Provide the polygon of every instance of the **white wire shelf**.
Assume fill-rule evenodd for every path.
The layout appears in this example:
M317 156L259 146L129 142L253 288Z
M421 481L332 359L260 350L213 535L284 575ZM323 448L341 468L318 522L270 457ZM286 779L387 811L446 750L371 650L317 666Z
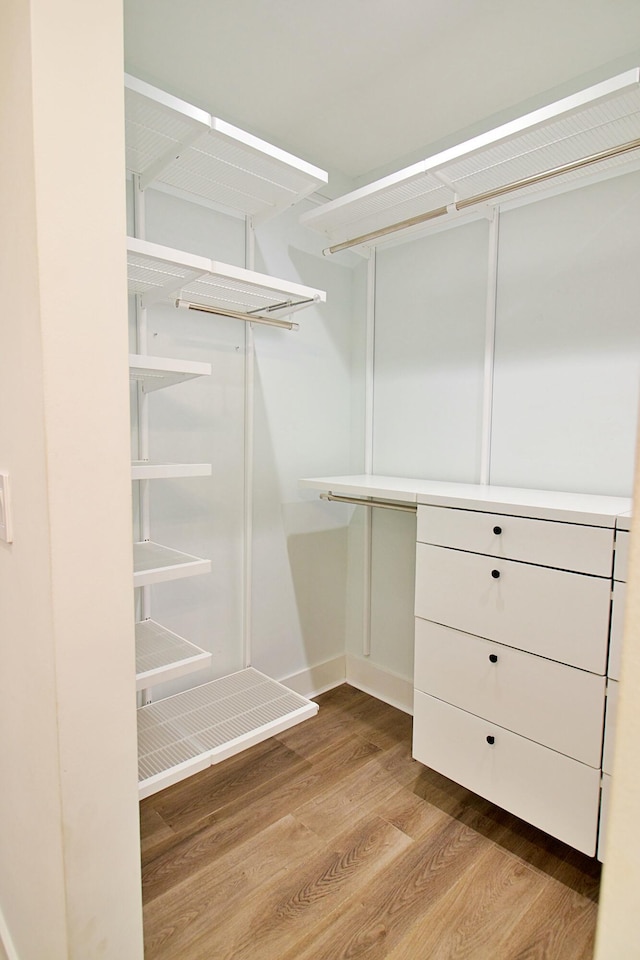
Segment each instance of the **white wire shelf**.
M166 682L210 666L212 658L211 654L152 620L148 619L135 624L136 660L136 685L138 690L150 688L157 684Z
M146 460L132 461L131 470L132 480L169 479L212 476L212 465L204 463L170 463Z
M134 556L134 586L139 587L161 582L191 577L211 572L211 561L186 554L152 541L141 541L133 544Z
M640 137L640 68L635 68L430 157L356 190L303 215L300 222L327 235L333 245L364 236L405 220L492 192L634 141ZM596 168L604 171L639 163L640 148L600 162ZM553 184L568 184L594 174L595 166L585 166L554 177ZM524 196L549 188L549 180L524 186L500 197Z
M264 274L190 254L147 241L129 237L127 241L129 293L141 295L143 307L161 301L175 302L177 296L201 305L245 313L255 313L277 317L289 314L309 305L326 302L326 292L288 281L276 279Z
M168 387L201 376L209 376L211 372L211 364L200 362L130 354L129 359L130 380L140 383L145 393Z
M140 175L142 188L157 182L162 183L261 220L295 203L328 182L326 172L296 157L134 77L125 74L126 157L128 170Z
M316 714L319 706L254 669L249 668L197 687L138 709L139 793L141 799L254 745Z

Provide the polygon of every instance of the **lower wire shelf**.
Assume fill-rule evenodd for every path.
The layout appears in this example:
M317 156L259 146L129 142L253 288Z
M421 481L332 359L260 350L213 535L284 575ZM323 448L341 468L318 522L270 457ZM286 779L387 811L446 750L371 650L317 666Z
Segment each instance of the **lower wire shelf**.
M273 736L315 715L319 706L251 667L202 685L171 697L138 708L139 795L142 799Z

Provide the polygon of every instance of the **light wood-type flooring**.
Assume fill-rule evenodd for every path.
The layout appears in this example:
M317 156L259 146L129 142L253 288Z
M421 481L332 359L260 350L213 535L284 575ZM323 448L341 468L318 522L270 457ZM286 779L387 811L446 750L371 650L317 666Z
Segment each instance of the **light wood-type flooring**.
M345 684L319 697L320 711L315 718L141 802L145 952L146 960L379 960L585 960L592 957L600 873L599 865L411 759L411 717Z

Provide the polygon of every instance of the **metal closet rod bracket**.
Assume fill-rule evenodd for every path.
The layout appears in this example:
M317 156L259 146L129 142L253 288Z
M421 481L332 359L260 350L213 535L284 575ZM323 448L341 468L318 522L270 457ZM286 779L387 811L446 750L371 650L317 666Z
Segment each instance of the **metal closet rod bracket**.
M338 502L362 506L388 509L416 514L417 506L373 498L361 498L336 495L329 493L320 493L320 499L332 502Z
M251 313L245 313L224 308L199 304L179 298L174 301L177 308L192 310L214 315L227 317L241 320L245 322L267 325L289 330L299 330L299 325L297 323Z

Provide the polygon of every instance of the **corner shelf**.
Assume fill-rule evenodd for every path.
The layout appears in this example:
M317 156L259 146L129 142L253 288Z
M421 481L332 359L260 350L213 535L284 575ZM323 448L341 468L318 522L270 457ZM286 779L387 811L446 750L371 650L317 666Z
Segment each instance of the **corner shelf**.
M139 587L161 582L186 578L211 572L211 561L192 556L151 541L142 541L133 544L134 556L134 586Z
M135 238L129 237L127 241L129 292L141 296L143 307L162 301L174 302L177 296L202 305L246 313L264 313L276 317L289 314L311 304L326 302L326 292L245 269Z
M212 475L212 465L204 463L170 463L146 460L132 461L131 470L132 480L170 479L179 478L203 477Z
M138 708L139 772L139 795L141 799L248 748L316 714L319 706L250 667L230 675L201 685L169 698Z
M211 372L211 365L206 363L150 356L136 355L130 354L129 361L130 380L140 383L145 393L147 393L183 382L201 376L209 376Z
M128 169L140 176L142 189L155 182L171 186L199 198L222 205L261 220L282 210L315 191L329 180L326 172L192 105L129 75L125 75L126 161Z
M136 622L135 629L136 653L136 686L138 690L147 689L157 684L165 682L210 666L212 659L211 654L164 627L151 619Z
M470 198L480 207L492 201L483 197L527 180L633 142L640 137L640 67L626 72L443 151L356 190L303 215L299 220L307 226L327 234L333 244L359 239L393 224L445 208ZM634 150L599 162L598 169L608 170L638 161L640 144ZM579 180L593 170L586 165L555 176L553 182L562 185ZM525 196L546 188L546 183L532 182L500 196ZM442 215L440 221L450 219L460 212L453 210Z

